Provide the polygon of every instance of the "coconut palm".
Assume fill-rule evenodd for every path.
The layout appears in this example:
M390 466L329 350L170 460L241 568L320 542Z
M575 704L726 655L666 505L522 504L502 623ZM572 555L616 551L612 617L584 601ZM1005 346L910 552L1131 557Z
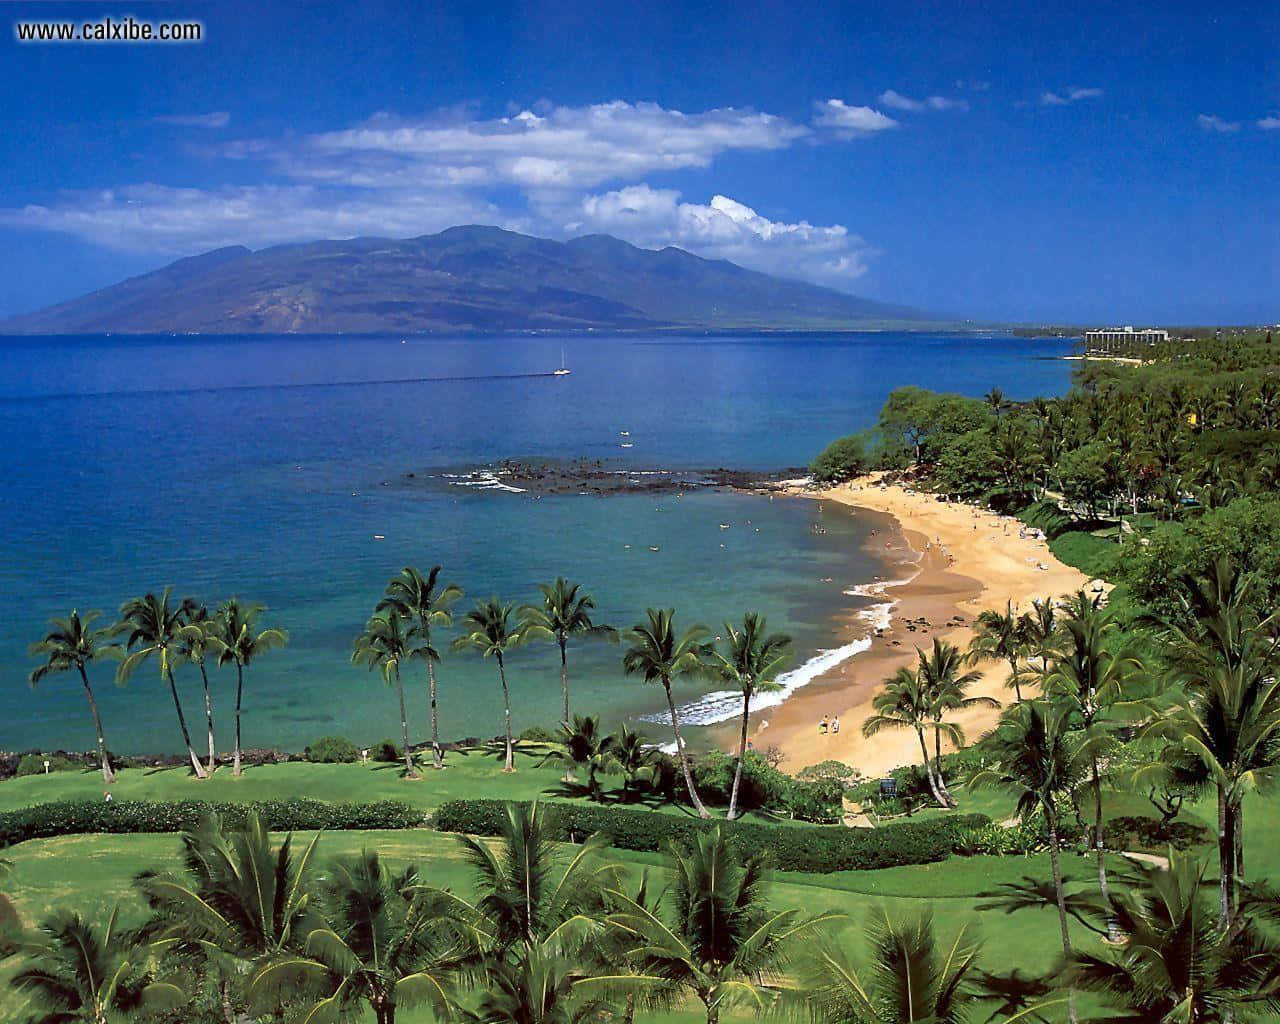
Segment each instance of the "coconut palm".
M1062 653L1045 678L1044 692L1063 701L1072 708L1089 743L1090 781L1094 804L1093 843L1096 853L1100 895L1105 904L1108 898L1103 831L1103 799L1100 757L1115 728L1143 704L1135 699L1134 686L1143 667L1122 636L1112 614L1091 600L1082 590L1070 605L1065 621Z
M981 951L967 924L961 926L951 944L940 946L931 911L926 910L905 920L894 920L883 906L870 915L866 928L867 954L862 964L854 961L839 947L824 944L802 965L797 988L808 1005L813 1019L821 1024L915 1024L926 1020L942 1024L962 1024L979 996L976 964Z
M629 796L640 772L652 767L656 753L645 734L631 729L625 722L616 736L610 752L619 769L624 774L624 796Z
M457 650L473 649L479 651L483 657L494 657L498 666L504 702L504 773L515 772L511 724L509 689L505 672L505 654L524 640L523 632L512 622L513 605L500 602L496 596L486 601L479 601L463 618L464 634L454 639L452 646Z
M1069 960L1072 952L1060 861L1060 800L1071 795L1087 776L1090 755L1086 747L1075 740L1070 727L1070 709L1043 701L1028 701L1010 708L995 731L984 742L984 749L994 766L977 772L971 781L972 785L993 784L1012 790L1017 796L1017 811L1025 822L1042 813L1048 831L1051 866L1064 954ZM1075 1012L1073 1003L1069 1013L1074 1024Z
M322 893L326 923L309 931L303 953L280 957L262 967L255 975L251 986L258 998L306 993L300 1020L313 1021L343 1019L367 1002L378 1024L394 1024L398 1007L429 1005L438 1021L453 1017L456 982L479 948L476 933L449 913L451 901L446 894L422 886L415 866L394 874L382 864L376 851L367 851L335 861L328 870Z
M540 605L525 605L520 610L521 628L530 639L553 639L558 645L560 654L563 710L562 722L570 722L570 712L567 667L567 644L573 635L601 637L612 642L617 642L617 631L612 627L594 622L591 615L595 605L593 597L588 593L580 593L581 584L573 583L562 577L558 577L552 584L538 584L544 599Z
M597 778L597 773L602 770L609 770L614 764L613 754L616 741L614 735L604 733L597 717L574 715L572 722L561 723L558 733L559 747L550 751L546 758L562 761L585 768L587 772L587 790L591 800L602 801L602 788Z
M436 665L439 655L431 640L431 626L448 627L452 625L451 605L463 596L463 589L454 583L439 584L440 565L436 565L424 576L416 567L407 566L388 583L386 595L377 607L377 611L394 610L403 616L416 621L419 634L427 651L427 662L433 767L438 770L443 768L443 757L438 735L437 690Z
M971 653L976 659L1005 660L1010 666L1009 686L1014 689L1017 701L1023 701L1020 686L1022 676L1019 671L1019 662L1025 653L1025 633L1019 626L1019 619L1013 610L1011 602L1007 602L1005 612L992 609L983 610L974 621L975 634L970 646Z
M421 778L414 766L409 742L401 668L403 663L427 658L425 649L415 627L394 611L376 614L370 618L363 631L354 642L352 663L365 665L371 670L378 668L387 684L395 687L399 703L405 771L405 777L409 779Z
M917 649L917 674L930 700L933 723L935 772L939 790L953 808L956 804L948 790L942 771L941 745L944 734L953 745L960 747L964 742L964 732L956 723L945 722L945 716L952 712L978 706L999 707L1001 702L988 696L967 694L968 688L981 677L979 672L964 671L966 658L956 646L946 641L935 638L928 653Z
M89 611L82 617L74 608L65 619L55 618L50 621L51 628L44 638L30 647L31 656L42 658L43 662L29 674L30 684L34 687L47 676L75 668L81 679L93 720L104 783L110 784L116 782L106 746L100 713L87 676L87 666L100 658L118 656L120 648L106 642L112 630L92 626L101 613L97 611Z
M497 961L487 970L485 987L476 1009L468 1016L479 1024L583 1024L587 1022L611 1019L612 1005L606 994L591 991L586 982L593 977L589 963L579 956L566 954L552 943L541 943L519 951L512 959Z
M790 657L791 637L781 633L767 634L765 618L754 612L746 612L740 630L728 622L724 624L726 653L722 654L713 647L708 653L709 672L725 684L739 689L743 695L739 750L736 761L727 817L732 820L738 816L737 802L746 750L751 700L755 694L777 692L782 688L775 678Z
M144 871L134 883L153 912L147 931L153 939L181 942L199 952L215 966L223 1005L234 1009L239 981L246 973L276 962L280 958L300 951L313 922L313 887L315 879L314 857L319 837L313 838L300 855L294 852L292 834L274 849L266 827L255 812L250 812L243 827L226 826L215 812L207 815L196 828L181 835L183 873Z
M1259 929L1256 922L1242 919L1235 928L1219 929L1215 907L1205 897L1206 865L1187 853L1171 852L1169 868L1140 867L1141 883L1109 897L1109 916L1115 919L1122 939L1117 947L1097 953L1077 952L1068 962L1065 978L1073 985L1102 993L1123 1014L1122 1019L1140 1024L1163 1024L1176 1021L1188 1024L1222 1024L1280 1011L1280 948Z
M103 924L87 920L75 911L58 910L40 924L36 935L21 946L28 962L11 979L11 984L29 998L33 1011L28 1020L33 1024L105 1024L117 1015L173 1009L187 1001L184 993L177 986L153 980L148 970L147 955L119 925L118 910L113 909Z
M208 654L215 653L213 640L215 625L204 604L190 608L183 623L191 628L182 630L174 647L176 653L180 658L197 666L201 676L206 717L208 747L206 768L211 774L216 768L216 748L212 701L206 663Z
M1061 637L1061 623L1058 616L1056 602L1052 597L1033 601L1031 609L1019 618L1019 630L1024 654L1028 657L1040 658L1040 672L1042 676L1047 674L1050 661L1057 656Z
M238 777L242 774L241 759L241 719L244 673L249 664L265 653L282 648L287 644L288 634L283 630L274 628L258 629L258 618L267 607L260 604L242 603L234 596L217 608L210 645L216 650L219 666L235 664L237 673L235 716L235 736L233 760L233 775Z
M922 754L922 765L930 791L941 808L951 808L951 803L943 794L937 782L925 737L925 730L932 724L933 706L928 689L917 672L902 666L883 684L883 688L873 697L872 705L874 713L862 723L863 736L870 737L886 729L910 728L916 733Z
M708 646L704 641L709 631L702 625L693 625L677 638L673 625L674 609L657 610L650 608L647 612L647 622L637 624L627 635L629 646L623 656L623 666L627 674L639 674L645 683L660 682L663 686L669 708L677 755L691 801L700 818L711 818L697 793L679 726L678 714L671 691L672 680L704 673Z
M187 617L194 610L195 602L186 597L175 606L171 601L171 588L167 587L159 598L153 592L130 599L121 606L121 620L114 629L118 634L127 635L125 646L128 652L117 668L117 682L124 684L140 664L153 657L157 660L162 679L167 682L173 699L182 737L197 779L206 779L208 775L193 747L174 677L174 665L183 658L178 648L186 631L198 632L198 627L186 624Z
M777 911L767 905L764 893L763 851L742 861L732 852L718 828L699 831L691 849L671 849L670 913L665 917L616 890L610 895L618 909L609 916L610 927L621 931L631 947L628 958L632 971L600 979L598 983L623 982L642 991L646 988L693 994L705 1005L707 1024L717 1024L723 1011L742 1006L759 1015L773 1003L772 989L803 945L840 916L828 912L802 919L798 910Z

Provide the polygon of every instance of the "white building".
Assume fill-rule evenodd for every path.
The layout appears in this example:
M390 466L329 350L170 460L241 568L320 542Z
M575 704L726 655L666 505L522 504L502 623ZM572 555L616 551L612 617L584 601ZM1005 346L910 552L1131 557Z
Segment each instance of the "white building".
M1084 337L1085 352L1109 352L1127 349L1133 346L1155 344L1169 341L1169 331L1158 329L1136 329L1132 326L1086 331Z

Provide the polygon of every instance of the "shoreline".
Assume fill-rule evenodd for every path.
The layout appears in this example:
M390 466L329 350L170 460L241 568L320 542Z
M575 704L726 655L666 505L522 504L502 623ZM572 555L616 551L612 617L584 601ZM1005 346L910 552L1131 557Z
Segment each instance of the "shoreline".
M783 703L752 713L749 734L757 751L776 746L783 755L780 768L791 773L826 759L838 759L871 778L920 759L917 739L911 730L888 730L868 739L861 735L861 725L871 712L871 701L885 679L901 667L915 664L917 646L926 649L938 637L967 650L973 635L972 622L981 611L1011 602L1016 611L1026 611L1033 599L1064 596L1091 585L1090 577L1052 557L1046 542L1021 534L1022 522L974 506L938 501L933 494L883 484L878 473L849 484L817 491L795 489L790 493L819 503L820 516L828 503L853 514L882 516L886 529L877 528L875 542L901 557L902 577L865 584L857 589L866 596L883 596L890 604L885 628L869 632L870 644L792 692ZM1009 668L1002 662L984 662L970 692L1007 702L1012 693L1005 686ZM963 728L969 743L996 724L1000 709L970 707L951 718ZM836 646L850 643L867 623L855 614L835 623ZM726 750L736 750L737 726L731 721L711 728L713 743ZM822 716L840 718L839 734L817 732Z

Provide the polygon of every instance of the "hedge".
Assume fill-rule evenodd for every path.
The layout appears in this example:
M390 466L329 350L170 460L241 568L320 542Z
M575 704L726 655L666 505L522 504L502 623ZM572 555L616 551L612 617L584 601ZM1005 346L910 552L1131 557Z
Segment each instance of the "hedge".
M217 812L226 823L243 823L250 812L255 810L272 831L317 830L371 830L419 828L426 824L424 811L396 801L365 803L329 803L306 799L247 803L228 803L197 801L155 802L121 800L108 802L84 801L52 802L0 813L0 848L31 839L74 834L170 833L191 830L208 812Z
M612 847L640 851L662 851L673 841L687 846L701 830L717 824L731 845L744 852L769 851L771 868L812 873L873 869L941 861L953 853L958 839L969 830L991 823L985 814L967 814L892 825L877 829L852 829L832 826L778 825L720 820L712 822L636 809L556 803L544 804L555 839L578 842L595 833L602 833ZM485 836L501 835L507 819L507 800L454 800L439 807L431 822L437 830Z

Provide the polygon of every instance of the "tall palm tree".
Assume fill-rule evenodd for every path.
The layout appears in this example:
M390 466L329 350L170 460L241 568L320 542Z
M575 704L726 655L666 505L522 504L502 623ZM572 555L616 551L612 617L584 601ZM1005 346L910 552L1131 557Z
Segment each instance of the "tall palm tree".
M118 1014L167 1010L184 1004L187 996L176 986L152 980L147 969L146 954L119 925L118 910L114 908L104 923L91 922L72 910L58 910L40 924L37 935L22 946L28 962L12 978L11 984L30 998L34 1011L28 1020L33 1024L106 1024Z
M215 625L204 605L191 607L185 616L184 625L192 627L181 631L174 648L180 658L197 666L201 676L206 717L208 747L206 768L211 774L216 768L216 746L211 692L206 666L206 658L211 653L215 653L213 639Z
M1133 687L1143 666L1120 634L1113 615L1090 600L1082 590L1071 604L1064 625L1065 634L1062 653L1045 678L1045 692L1063 701L1074 710L1086 738L1090 763L1090 784L1094 802L1093 843L1096 853L1100 895L1105 904L1109 896L1104 851L1102 785L1100 759L1113 731L1129 712L1145 705L1134 700Z
M433 766L436 770L443 769L443 757L438 734L437 689L436 664L439 660L439 655L431 640L431 626L448 627L452 625L451 605L463 596L463 589L454 583L439 584L440 565L434 565L425 577L416 567L407 566L388 583L386 595L377 607L378 611L393 609L404 617L416 620L419 634L426 648Z
M525 634L512 622L513 605L500 602L496 596L480 602L463 616L464 634L454 639L452 646L458 650L471 649L480 651L482 657L494 657L498 666L504 702L504 734L505 740L504 773L515 772L511 724L509 689L505 672L505 654L522 642Z
M820 946L812 957L803 962L797 988L818 1024L915 1024L928 1020L937 1024L963 1024L980 994L976 976L980 947L967 924L961 926L950 945L940 948L931 912L927 910L904 920L894 920L883 906L870 915L866 928L867 956L861 965L849 957L845 950L831 945Z
M1011 790L1017 795L1017 811L1026 822L1038 814L1043 814L1049 837L1050 859L1064 954L1070 960L1072 952L1060 861L1060 800L1074 791L1086 776L1089 753L1074 741L1070 727L1070 709L1043 701L1030 701L1015 705L1003 716L1000 725L984 742L985 751L995 764L976 773L971 785L995 784ZM1076 1019L1074 1003L1070 1003L1070 1016L1073 1024Z
M717 1024L723 1011L742 1006L759 1015L773 1002L770 990L805 943L841 916L827 912L802 919L797 910L777 911L767 905L764 893L763 851L742 861L731 851L717 827L698 832L691 850L671 849L670 913L667 918L616 890L610 895L618 909L609 916L609 924L629 938L631 971L600 980L601 985L612 979L635 987L685 991L696 996L704 1005L708 1024Z
M1074 985L1102 993L1123 1015L1122 1019L1147 1024L1178 1021L1188 1024L1222 1024L1280 1011L1280 948L1259 929L1258 923L1243 918L1236 927L1223 930L1217 926L1215 908L1204 897L1206 865L1187 853L1171 852L1169 868L1139 866L1142 881L1127 891L1110 895L1107 913L1116 920L1121 939L1117 947L1097 953L1077 952L1067 963L1066 978Z
M547 758L585 767L587 771L587 789L589 798L598 801L602 799L602 788L596 775L600 771L609 769L612 765L616 740L614 735L604 733L597 717L574 715L572 722L561 723L558 735L559 747L550 751Z
M977 706L1000 707L1000 701L987 696L967 694L968 688L981 677L979 672L964 671L966 658L955 645L935 637L928 653L917 649L918 666L917 672L931 703L934 737L935 769L938 787L951 806L957 806L948 789L942 772L941 744L944 733L957 748L964 744L964 732L957 724L945 722L945 716L951 712Z
M55 618L50 621L51 629L40 642L30 645L30 655L43 659L43 663L30 673L30 682L33 688L46 676L75 668L80 676L93 720L104 783L110 784L116 782L106 746L100 713L87 676L87 665L102 658L118 656L119 648L106 642L111 633L110 629L94 628L93 623L102 614L97 611L89 611L82 617L74 608L66 619Z
M387 684L395 686L399 703L406 779L421 778L414 766L408 738L407 718L401 674L401 664L428 657L414 625L406 626L406 621L395 611L376 614L370 618L363 631L354 642L352 663L365 665L371 670L378 668Z
M1021 702L1023 698L1020 689L1021 675L1019 671L1019 662L1025 654L1025 632L1019 628L1019 620L1009 601L1004 612L993 609L986 609L979 614L974 623L975 633L969 649L976 659L1005 660L1010 666L1009 686L1014 689L1017 701Z
M241 759L241 719L244 673L249 664L265 653L282 648L288 643L288 634L283 630L275 628L258 629L258 617L267 609L265 605L241 602L234 596L217 608L211 642L217 654L219 666L235 664L237 672L235 715L235 737L233 761L233 776L238 777L242 774Z
M327 872L323 890L325 921L307 934L304 953L280 957L262 967L252 980L255 994L277 996L283 992L316 992L316 999L306 998L300 1019L310 1021L339 1019L357 1011L361 1003L368 1003L378 1024L394 1024L397 1008L424 1004L431 1007L437 1020L451 1019L456 1004L455 983L478 948L476 934L448 913L452 901L444 894L421 886L415 866L394 874L384 866L375 850L335 860Z
M777 692L783 688L775 679L790 656L791 637L781 633L767 634L765 618L754 612L746 612L740 630L728 622L724 623L726 654L711 647L708 654L710 672L728 685L737 688L743 695L739 750L736 761L727 817L732 820L738 816L737 801L746 753L751 698L758 693Z
M702 625L693 625L677 638L673 625L674 609L657 610L650 608L647 612L647 622L637 624L627 635L629 646L622 657L625 673L641 675L645 683L661 682L667 699L678 757L692 804L701 818L708 819L710 815L697 794L679 725L678 714L671 691L673 679L704 673L708 646L704 641L709 631Z
M1051 597L1032 601L1032 609L1022 614L1019 620L1019 630L1023 654L1029 658L1035 657L1040 659L1040 675L1046 675L1050 661L1057 656L1062 632L1055 600Z
M570 722L570 712L567 667L567 644L573 635L595 636L617 642L617 631L612 627L594 622L591 614L596 605L590 593L580 593L581 583L572 583L561 576L550 584L538 584L544 599L540 605L527 605L520 608L521 628L530 639L554 639L560 649L563 714L561 721Z
M152 920L147 930L155 941L177 940L198 950L216 967L221 997L230 1019L237 1019L238 985L244 975L301 950L307 933L314 925L313 888L315 881L314 857L319 837L315 836L299 856L294 852L292 834L274 849L267 828L254 811L242 827L228 826L213 812L181 837L183 873L146 871L134 883L152 911Z
M123 684L128 680L137 667L150 658L155 657L162 677L169 685L183 740L197 779L206 779L208 775L193 747L173 673L175 661L182 659L178 649L185 631L198 629L185 622L195 603L186 597L175 606L171 602L171 588L167 587L159 598L153 592L130 599L121 606L121 620L114 629L118 634L127 635L125 646L129 652L120 663L117 670L117 682Z
M925 737L925 731L932 721L933 708L929 693L918 672L902 666L883 684L883 688L873 697L872 705L874 713L862 723L863 736L870 737L886 729L909 728L916 732L922 755L922 764L927 782L936 802L943 808L950 808L951 803L943 794L937 782Z

